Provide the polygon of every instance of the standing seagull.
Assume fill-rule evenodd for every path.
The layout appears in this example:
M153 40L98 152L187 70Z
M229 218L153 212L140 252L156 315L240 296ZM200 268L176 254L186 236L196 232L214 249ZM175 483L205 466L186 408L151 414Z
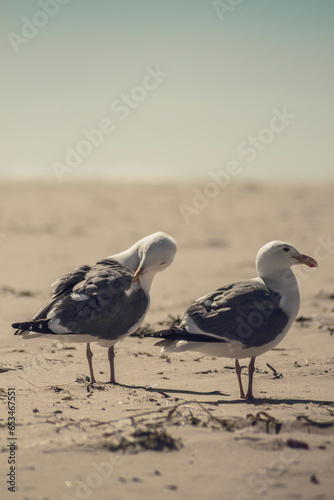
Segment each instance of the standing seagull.
M162 347L162 352L183 352L189 350L199 351L213 356L234 358L241 398L253 399L252 384L256 357L275 347L283 339L290 328L299 310L300 300L297 281L290 267L295 264L304 264L310 267L317 267L317 262L312 258L302 254L289 244L279 241L272 241L263 246L257 253L256 266L258 277L245 281L234 283L220 288L198 299L185 311L180 325L151 334L151 336L166 339L154 344ZM238 360L250 357L248 390L245 395L242 385L240 364Z
M108 354L110 365L110 382L115 383L114 362L114 344L138 329L148 310L150 302L149 293L152 281L156 273L165 269L172 263L177 249L175 239L162 232L157 232L142 239L123 252L101 260L91 267L86 265L78 268L57 280L53 285L56 285L51 300L42 310L37 313L33 320L12 325L23 338L47 337L65 342L87 342L86 353L90 371L91 383L95 382L92 363L93 354L90 348L90 342L97 342L108 349Z

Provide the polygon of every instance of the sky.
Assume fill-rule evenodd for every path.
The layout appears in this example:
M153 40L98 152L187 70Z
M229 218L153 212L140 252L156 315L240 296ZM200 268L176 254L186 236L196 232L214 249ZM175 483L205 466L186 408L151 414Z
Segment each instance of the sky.
M214 175L228 175L250 180L326 181L334 179L333 137L334 89L334 2L329 0L34 0L1 0L1 119L1 178L14 179L39 179L66 182L87 179L111 179L133 181L154 181L204 179Z

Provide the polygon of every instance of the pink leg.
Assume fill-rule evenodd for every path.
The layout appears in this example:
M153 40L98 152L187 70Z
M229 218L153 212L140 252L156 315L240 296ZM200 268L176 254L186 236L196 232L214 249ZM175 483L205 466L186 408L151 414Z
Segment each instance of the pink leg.
M90 348L90 343L87 343L86 354L88 362L90 373L91 384L92 383L96 383L95 377L94 376L93 367L92 363L93 353Z
M247 393L245 397L245 399L254 399L254 397L252 391L253 380L253 376L255 369L255 357L252 357L250 361L248 370L249 376L248 388Z
M237 358L236 360L235 358L235 368L238 380L240 392L240 398L245 398L245 396L242 384L241 375L241 369L240 365Z
M115 354L114 350L114 346L108 348L108 355L110 366L110 381L111 383L115 383L116 382L115 379L114 360Z

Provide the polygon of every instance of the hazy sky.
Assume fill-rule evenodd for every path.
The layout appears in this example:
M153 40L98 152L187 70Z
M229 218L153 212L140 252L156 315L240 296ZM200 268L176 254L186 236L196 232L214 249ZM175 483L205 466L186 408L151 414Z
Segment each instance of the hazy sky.
M2 96L1 129L2 147L1 170L5 176L59 178L65 181L89 177L135 179L193 178L223 171L233 164L241 179L334 179L333 142L334 90L334 0L82 0L1 0L1 76Z

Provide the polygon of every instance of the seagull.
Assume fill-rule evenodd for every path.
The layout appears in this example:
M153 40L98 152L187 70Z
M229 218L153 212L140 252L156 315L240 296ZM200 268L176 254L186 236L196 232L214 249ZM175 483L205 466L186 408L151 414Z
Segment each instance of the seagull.
M240 392L240 398L254 399L252 387L255 368L255 358L278 345L283 339L289 330L298 313L300 302L297 280L290 267L295 264L304 264L312 268L318 267L317 263L312 257L302 254L292 246L282 241L270 241L258 251L255 263L258 277L224 286L196 300L185 312L179 325L147 335L164 339L154 344L162 347L162 352L173 352L178 353L191 350L218 357L225 357L235 359L235 366ZM239 359L250 358L248 373L248 389L246 395L243 390Z
M99 261L91 267L86 265L77 268L72 272L61 277L51 286L55 286L51 301L35 315L32 321L15 323L11 326L17 330L14 335L21 335L25 339L45 337L64 342L87 342L86 352L90 373L91 383L96 383L92 362L93 354L90 347L92 341L107 348L110 367L110 382L115 384L114 357L114 344L137 330L144 319L150 304L150 288L155 274L167 268L173 261L177 248L175 240L164 232L157 232L140 240L127 250Z

